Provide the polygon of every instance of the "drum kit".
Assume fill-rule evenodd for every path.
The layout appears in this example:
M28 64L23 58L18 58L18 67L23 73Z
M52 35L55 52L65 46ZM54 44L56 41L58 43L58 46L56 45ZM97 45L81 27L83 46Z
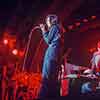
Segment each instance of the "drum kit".
M94 79L98 79L98 77L94 74L93 74L91 69L88 69L84 71L83 74L72 74L66 75L62 78L64 79L68 79L69 77L69 79L82 78Z
M68 49L67 53L66 51L65 53L62 60L64 60L65 64L64 65L66 65L66 62L67 64L66 68L63 67L62 69L65 70L61 73L64 75L60 75L64 77L60 77L61 81L63 82L65 80L69 80L69 95L71 93L72 94L76 94L76 95L81 93L81 89L80 91L82 85L85 83L89 82L92 83L93 87L94 90L92 91L97 90L99 90L99 94L100 92L100 75L96 75L98 74L94 73L92 69L90 69L90 67L79 66L68 63L67 62L67 59L69 54L71 50L72 49ZM71 68L74 69L75 74L74 72L72 75L72 73L66 73L66 69L68 71L69 69L69 72L71 72L70 68L71 70ZM77 70L77 74L75 71ZM99 72L100 74L100 69ZM67 83L66 85L68 85ZM75 67L72 67L73 66ZM63 84L62 85L63 87Z
M81 92L81 87L84 83L91 82L92 83L94 87L92 87L96 89L94 90L99 90L100 92L100 76L95 76L97 75L93 74L93 71L91 69L87 68L88 69L84 70L82 74L78 73L80 74L70 74L66 75L61 79L63 80L67 80L67 78L70 82L69 83L69 92L70 94L79 95Z

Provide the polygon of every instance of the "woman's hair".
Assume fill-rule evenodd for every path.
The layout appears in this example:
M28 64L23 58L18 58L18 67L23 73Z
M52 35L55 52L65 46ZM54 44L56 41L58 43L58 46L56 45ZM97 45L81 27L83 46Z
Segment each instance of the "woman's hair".
M49 14L46 18L47 21L47 18L51 18L50 19L51 24L58 24L59 23L58 18L59 17L54 14Z

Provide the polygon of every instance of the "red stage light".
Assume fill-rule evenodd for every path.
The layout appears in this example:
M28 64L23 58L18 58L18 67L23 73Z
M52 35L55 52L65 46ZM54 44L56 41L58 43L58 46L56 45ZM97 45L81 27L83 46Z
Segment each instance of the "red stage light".
M75 24L76 26L80 26L81 23L80 22L76 22Z
M96 16L91 16L91 19L96 19Z
M13 55L17 55L18 54L18 50L16 49L15 48L12 52Z
M19 51L19 54L22 58L24 55L24 51Z
M69 25L68 28L70 30L72 30L74 26L73 25Z
M6 39L4 39L3 42L6 46L8 44L8 40Z
M88 19L83 19L83 22L88 22Z

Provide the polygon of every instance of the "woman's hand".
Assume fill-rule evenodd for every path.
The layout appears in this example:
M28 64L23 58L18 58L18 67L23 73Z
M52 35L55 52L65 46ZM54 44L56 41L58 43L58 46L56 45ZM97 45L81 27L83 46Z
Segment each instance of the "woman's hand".
M40 27L43 33L47 32L46 31L46 25L44 24L40 24Z

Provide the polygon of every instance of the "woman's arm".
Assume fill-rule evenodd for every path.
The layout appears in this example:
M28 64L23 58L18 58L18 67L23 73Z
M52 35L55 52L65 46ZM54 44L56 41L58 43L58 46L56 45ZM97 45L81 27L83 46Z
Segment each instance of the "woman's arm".
M45 40L47 44L50 44L55 35L56 35L56 38L59 37L60 33L59 35L59 27L55 25L54 24L48 32L42 32L44 40Z

